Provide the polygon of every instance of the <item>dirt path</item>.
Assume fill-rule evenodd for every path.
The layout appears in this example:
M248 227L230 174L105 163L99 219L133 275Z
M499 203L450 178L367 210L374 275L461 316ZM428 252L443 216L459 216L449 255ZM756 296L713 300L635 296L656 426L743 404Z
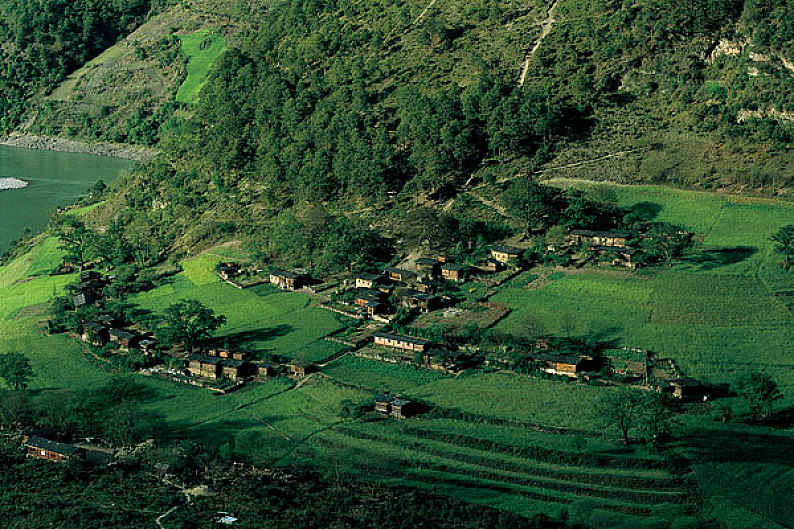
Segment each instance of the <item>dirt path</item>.
M157 524L160 529L165 529L165 527L162 523L162 520L178 508L178 506L173 506L167 511L159 516L155 519L155 523Z
M430 2L420 14L412 23L411 26L415 26L417 24L422 21L423 18L430 9L434 6L437 1L438 0L431 0Z
M556 8L559 0L555 0L547 12L547 18L540 23L542 29L537 41L526 57L523 64L519 81L519 86L523 86L527 76L530 64L532 58L539 48L543 40L551 31L554 25L557 21L555 17Z

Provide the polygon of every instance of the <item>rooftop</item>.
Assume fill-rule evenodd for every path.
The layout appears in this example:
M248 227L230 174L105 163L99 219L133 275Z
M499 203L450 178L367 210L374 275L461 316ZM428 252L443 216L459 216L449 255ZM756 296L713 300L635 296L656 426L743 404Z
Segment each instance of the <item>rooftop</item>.
M217 365L221 363L223 359L204 354L191 354L188 356L188 360L193 361L198 361L202 363L213 365Z
M36 436L31 436L24 445L32 448L44 450L68 456L70 456L77 452L80 449L74 445L66 443L62 443Z
M444 263L441 267L442 270L461 271L465 269L465 266L460 264L454 263Z
M629 238L631 234L623 232L604 231L592 230L575 230L571 232L574 236L575 235L591 237L606 237L625 238Z
M363 272L356 276L357 279L360 279L366 281L370 281L372 282L377 281L381 279L381 276L375 274Z
M377 332L372 335L375 337L404 342L416 344L420 345L429 344L430 342L426 340L412 337L399 335L383 332Z
M523 250L513 246L505 245L496 245L491 248L492 251L496 252L519 255Z
M434 266L440 263L437 259L428 258L424 257L415 260L415 264L417 265L421 265Z

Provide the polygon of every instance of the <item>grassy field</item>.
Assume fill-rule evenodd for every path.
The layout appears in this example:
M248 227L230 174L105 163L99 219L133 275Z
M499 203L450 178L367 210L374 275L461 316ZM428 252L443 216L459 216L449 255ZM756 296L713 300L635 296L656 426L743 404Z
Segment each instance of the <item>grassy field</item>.
M781 226L794 221L794 206L772 201L726 197L704 193L645 186L614 187L622 206L639 208L651 212L654 219L680 224L698 233L702 241L685 261L671 268L664 267L635 274L589 269L570 272L540 288L513 288L509 282L492 299L513 309L512 313L497 326L500 330L518 333L529 323L540 323L547 332L564 333L563 320L573 321L573 335L595 337L618 345L646 348L674 358L687 373L713 383L729 383L741 372L751 368L766 371L775 378L789 398L794 398L794 375L790 353L794 346L794 317L790 309L775 292L794 289L794 274L787 274L780 268L769 237Z
M266 352L309 361L319 361L337 353L340 349L333 344L319 341L325 336L344 327L343 317L322 309L312 306L308 297L299 293L285 292L271 286L259 286L256 291L242 290L221 281L214 271L214 265L223 258L216 255L204 255L182 263L183 271L169 279L166 283L151 291L140 294L131 300L142 309L157 314L180 299L197 299L228 319L217 335L221 341L228 342L229 346L256 352Z
M223 37L205 29L194 33L182 36L181 41L182 51L188 58L187 77L177 91L176 100L182 103L192 103L196 101L200 90L206 81L209 72L215 60L221 56L226 49L226 42Z

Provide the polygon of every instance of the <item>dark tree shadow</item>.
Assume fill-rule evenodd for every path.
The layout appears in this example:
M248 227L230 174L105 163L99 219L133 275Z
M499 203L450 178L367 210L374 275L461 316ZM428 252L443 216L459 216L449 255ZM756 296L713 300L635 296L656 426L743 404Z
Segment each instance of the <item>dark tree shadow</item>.
M265 329L260 329L240 332L218 337L215 341L231 349L256 349L256 345L261 342L269 341L279 337L284 336L294 331L294 327L286 324L282 324L277 326Z
M757 248L744 246L732 247L709 249L702 250L682 258L682 262L688 264L695 266L700 270L705 271L742 262L749 258L757 252Z
M629 209L632 213L642 221L650 221L656 218L663 208L660 204L651 202L640 202L631 206Z
M739 462L772 463L794 467L794 460L791 456L794 451L794 439L781 435L757 433L739 431L702 428L689 435L685 441L686 445L697 459L709 462Z

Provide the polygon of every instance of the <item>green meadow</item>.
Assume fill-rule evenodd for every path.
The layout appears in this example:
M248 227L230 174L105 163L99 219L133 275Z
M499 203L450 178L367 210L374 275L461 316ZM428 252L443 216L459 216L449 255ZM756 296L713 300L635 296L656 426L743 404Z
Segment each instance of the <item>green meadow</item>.
M213 64L226 50L226 42L224 37L215 34L210 30L205 29L181 37L181 50L188 57L187 76L177 92L176 101L183 103L195 103L199 93L206 81L210 70Z

